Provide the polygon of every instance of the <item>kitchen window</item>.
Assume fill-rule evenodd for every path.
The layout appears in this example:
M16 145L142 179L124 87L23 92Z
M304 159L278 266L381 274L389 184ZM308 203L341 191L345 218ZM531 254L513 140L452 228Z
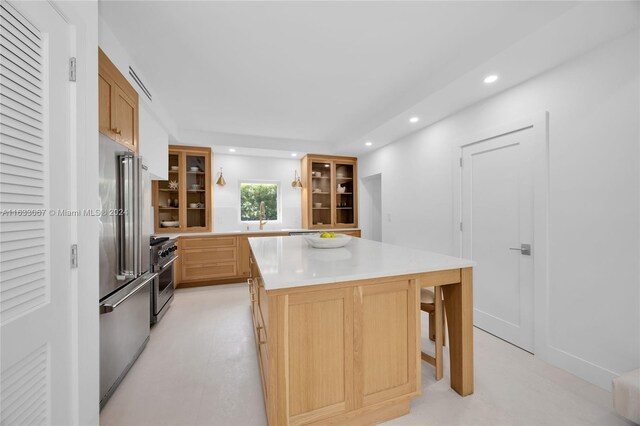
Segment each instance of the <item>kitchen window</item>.
M265 219L269 221L277 221L279 218L279 184L275 183L261 182L241 182L240 187L240 205L241 221L256 221L260 220L260 206L261 202L265 202L266 214Z

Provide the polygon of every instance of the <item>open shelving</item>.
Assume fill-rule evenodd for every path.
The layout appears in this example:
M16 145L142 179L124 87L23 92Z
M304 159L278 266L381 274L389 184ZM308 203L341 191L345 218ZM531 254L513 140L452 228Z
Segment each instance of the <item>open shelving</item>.
M153 182L154 228L156 233L185 232L207 232L212 230L212 186L211 179L212 153L210 148L181 146L171 145L169 149L169 161L168 180ZM166 227L162 225L163 221L174 221L179 224L175 227ZM170 188L169 182L177 182L177 189ZM198 207L191 207L194 203Z
M357 227L357 159L352 157L323 156L315 155L307 155L301 161L301 166L303 182L302 199L302 209L303 227L310 229L324 229ZM338 192L339 184L342 189Z

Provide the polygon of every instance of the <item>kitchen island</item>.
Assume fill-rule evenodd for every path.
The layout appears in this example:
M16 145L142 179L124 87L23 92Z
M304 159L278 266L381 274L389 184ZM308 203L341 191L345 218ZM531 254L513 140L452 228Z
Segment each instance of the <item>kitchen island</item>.
M420 306L419 289L424 286L441 286L448 321L451 387L462 396L473 394L472 261L453 257L355 238L344 248L324 250L311 248L303 237L263 237L249 239L251 251L249 288L257 349L268 421L271 425L332 424L374 424L409 413L409 400L421 394Z

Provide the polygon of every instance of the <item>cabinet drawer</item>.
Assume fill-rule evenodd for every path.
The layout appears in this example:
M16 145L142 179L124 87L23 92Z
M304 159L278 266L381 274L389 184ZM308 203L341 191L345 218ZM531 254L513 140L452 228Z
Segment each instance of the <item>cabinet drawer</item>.
M237 238L232 236L227 237L216 237L194 238L181 238L182 248L186 249L199 248L231 247L236 247L237 243Z
M234 247L230 247L226 248L217 248L195 249L183 249L181 253L182 255L182 264L195 266L196 265L216 265L222 263L235 262L237 257L237 249Z
M230 263L222 263L214 265L190 265L183 263L182 266L182 281L190 281L210 279L216 279L231 278L237 276L237 262L232 262Z

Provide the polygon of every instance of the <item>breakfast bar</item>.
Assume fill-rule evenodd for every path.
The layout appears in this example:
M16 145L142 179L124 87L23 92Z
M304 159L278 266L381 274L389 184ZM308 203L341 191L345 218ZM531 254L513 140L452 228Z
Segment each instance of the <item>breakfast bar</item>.
M311 248L304 236L249 238L251 251L249 288L256 343L268 423L274 425L331 424L374 424L409 413L409 400L421 394L420 287L441 286L448 323L451 387L462 396L473 394L473 356L472 261L353 237L345 247L330 249Z

